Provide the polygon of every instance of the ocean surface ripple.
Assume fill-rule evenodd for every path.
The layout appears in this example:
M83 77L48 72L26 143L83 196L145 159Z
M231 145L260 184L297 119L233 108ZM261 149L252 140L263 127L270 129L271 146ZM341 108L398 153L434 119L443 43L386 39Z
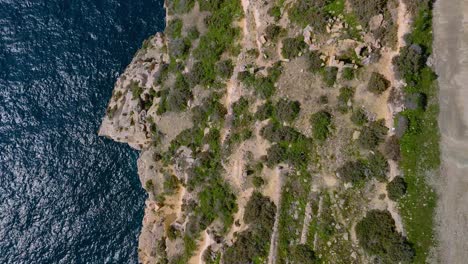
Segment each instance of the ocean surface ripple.
M127 146L97 137L97 131L112 91L115 80L129 62L143 40L164 27L163 0L142 0L138 1L118 0L0 0L0 263L137 263L137 240L141 225L145 195L136 172L136 159L138 154Z

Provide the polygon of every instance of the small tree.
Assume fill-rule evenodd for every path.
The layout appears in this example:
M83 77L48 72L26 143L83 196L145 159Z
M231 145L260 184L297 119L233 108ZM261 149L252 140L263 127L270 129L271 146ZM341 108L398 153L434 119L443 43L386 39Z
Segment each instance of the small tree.
M357 183L367 178L368 170L365 160L357 160L355 161L348 161L343 165L336 171L339 176L343 181L353 183Z
M388 131L388 129L384 124L385 121L382 119L380 120L371 122L368 125L363 127L359 136L358 141L359 146L366 149L372 150L374 149L382 142L386 135Z
M381 94L389 88L390 84L388 80L381 74L376 72L373 72L369 80L367 88L368 90L369 91L377 95Z
M392 181L387 184L387 191L389 199L393 200L394 201L398 201L402 196L406 194L407 189L407 185L403 177L399 176L396 176Z
M389 166L387 161L385 157L379 152L374 153L376 154L371 154L368 159L367 165L369 172L369 176L375 178L379 181L385 181L387 177L386 177L389 170Z

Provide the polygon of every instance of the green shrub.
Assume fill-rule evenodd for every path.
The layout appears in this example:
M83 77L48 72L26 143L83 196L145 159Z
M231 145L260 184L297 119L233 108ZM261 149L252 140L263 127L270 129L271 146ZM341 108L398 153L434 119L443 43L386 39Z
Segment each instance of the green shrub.
M407 189L407 185L403 177L397 176L392 181L387 184L387 191L389 199L393 200L394 201L398 201L402 196L406 194Z
M300 134L300 133L295 130L291 127L282 125L277 122L271 122L266 125L266 126L262 128L261 133L262 136L266 139L271 142L292 142L298 140L301 135Z
M338 110L343 113L345 113L349 110L350 106L348 106L348 102L352 102L354 96L355 90L354 88L348 87L342 87L341 89L340 87L340 92L338 98Z
M179 185L179 181L177 177L174 175L170 174L166 174L164 178L165 178L163 183L164 191L168 194L173 194L177 189Z
M282 122L287 122L289 123L295 120L298 116L301 108L300 107L300 103L297 101L291 101L287 99L281 98L276 105L275 110L275 114L278 119Z
M322 60L320 57L320 52L316 51L311 51L307 53L307 59L308 67L311 72L316 73L320 71L323 67L322 66L323 61Z
M358 159L360 160L352 161L348 161L337 170L336 172L341 179L345 182L356 183L360 182L366 179L368 174L368 170L367 165L365 160Z
M353 80L355 77L355 69L353 68L347 67L343 69L342 73L342 77L346 80Z
M195 1L197 0L172 0L170 1L166 1L166 4L169 11L169 13L182 14L186 13L191 11L195 4Z
M364 109L360 108L358 108L354 110L350 118L352 122L356 125L361 126L367 123L368 119Z
M313 29L317 32L324 32L326 26L328 15L324 7L333 1L331 0L318 0L314 1L304 0L299 0L289 9L288 16L291 21L296 24L302 27L306 27L307 25L311 25Z
M371 122L367 125L362 128L358 139L358 143L360 147L371 150L375 149L384 139L389 129L385 126L385 122L382 118L381 120Z
M282 15L281 14L281 8L278 6L274 6L272 7L268 10L268 14L273 17L275 21L276 21L280 20Z
M360 244L365 251L372 255L377 255L379 263L411 263L415 254L413 249L406 239L399 234L396 230L395 223L391 215L388 211L372 210L366 213L368 214L356 225L356 234Z
M389 159L396 161L400 160L400 143L398 137L395 135L393 135L387 139L385 143L383 151L386 157Z
M248 225L248 229L239 233L236 240L232 246L226 249L223 256L223 263L237 263L242 264L253 263L255 259L259 259L266 258L268 254L270 245L269 242L275 219L276 211L276 206L270 199L255 191L250 198L245 207L244 222Z
M274 165L278 164L287 160L286 151L286 149L278 144L274 144L269 148L267 150L266 162L269 167L271 167Z
M394 57L392 61L395 67L396 71L400 78L404 78L406 81L410 81L410 84L413 85L416 77L425 66L425 60L422 49L419 45L414 44L412 45L408 45L400 49L399 55Z
M188 29L187 30L187 38L191 40L195 40L199 38L200 34L196 26L193 26Z
M255 94L263 99L267 99L271 97L276 91L275 84L280 76L282 71L281 63L276 63L268 69L268 76L256 76L248 71L243 71L238 73L238 79L244 84L249 87L254 88Z
M170 225L167 230L166 235L167 233L167 236L171 241L176 239L180 234L180 232L172 225Z
M333 66L328 66L323 69L322 74L323 80L326 85L330 87L332 87L335 83L337 78L338 68Z
M390 83L382 74L375 72L373 72L369 80L367 88L368 90L369 91L377 95L381 94L389 88L390 84Z
M389 166L387 161L385 157L379 152L374 153L376 154L371 154L368 159L367 163L368 173L369 171L369 176L375 178L379 181L386 181L387 177L387 174L389 170Z
M272 101L267 101L267 102L257 108L257 110L255 114L255 118L258 120L262 121L272 117L274 113L274 108L271 102Z
M187 38L176 38L168 41L169 45L168 44L169 49L169 53L171 57L178 58L185 58L188 56L190 48L191 48L191 43L189 39Z
M314 139L315 139L321 142L325 141L330 133L331 128L332 118L331 114L325 110L320 111L313 114L310 121L311 121L312 129Z
M181 19L171 19L173 20L169 20L165 30L166 35L171 38L180 38L182 33L183 23Z
M272 25L267 26L265 30L266 37L268 41L272 41L275 42L282 32L283 30L281 27L275 24L270 24Z
M233 21L241 17L243 13L240 1L220 1L222 0L211 1L199 0L200 8L211 12L211 16L206 21L208 30L202 37L201 35L199 44L193 53L195 59L200 61L200 66L204 76L204 85L212 85L216 79L216 64L220 59L222 54L228 52L234 52L236 40L240 32L238 27L233 27Z
M306 49L307 46L303 39L302 35L297 37L293 38L287 38L283 40L282 45L282 56L287 59L291 59L296 57L302 52Z
M143 92L144 91L142 87L140 87L138 82L134 81L131 81L130 85L130 89L132 93L132 99L135 100L140 98L140 96Z
M263 178L259 176L254 176L252 180L252 182L255 188L259 188L264 185L265 182Z
M174 85L170 91L167 97L167 107L168 111L172 111L177 112L185 110L187 106L188 101L192 98L192 94L189 85L186 81L184 76L179 73L176 78Z
M227 59L221 61L216 64L216 69L219 76L223 78L227 78L231 76L233 71L234 65L233 67L232 61L231 59Z
M381 14L383 14L386 10L386 8L388 0L351 0L350 2L354 12L357 17L357 18L363 27L368 28L368 24L371 18L376 15Z
M318 263L318 259L315 255L315 253L308 245L304 244L298 244L293 247L291 251L290 259L292 264L311 264Z

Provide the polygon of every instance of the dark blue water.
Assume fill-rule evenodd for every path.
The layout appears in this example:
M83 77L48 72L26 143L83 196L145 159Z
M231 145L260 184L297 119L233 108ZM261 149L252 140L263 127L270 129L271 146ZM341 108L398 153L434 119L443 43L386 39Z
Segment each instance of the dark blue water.
M136 163L137 153L128 147L97 136L97 132L115 81L145 38L164 28L162 0L142 0L138 1L120 0L0 0L0 263L137 263L137 240L141 225L145 195L136 173Z

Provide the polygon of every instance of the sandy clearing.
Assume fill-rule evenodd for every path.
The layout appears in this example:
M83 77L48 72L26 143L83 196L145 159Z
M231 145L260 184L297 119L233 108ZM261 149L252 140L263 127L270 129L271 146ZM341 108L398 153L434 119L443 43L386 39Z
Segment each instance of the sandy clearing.
M437 190L439 194L439 198L436 218L437 222L437 234L439 242L438 255L438 262L445 263L465 263L468 258L468 131L468 90L466 85L468 81L468 25L468 2L464 0L440 0L435 3L433 24L434 34L434 48L435 68L439 78L439 101L440 105L439 124L441 135L441 157L442 161L440 182L437 182Z

